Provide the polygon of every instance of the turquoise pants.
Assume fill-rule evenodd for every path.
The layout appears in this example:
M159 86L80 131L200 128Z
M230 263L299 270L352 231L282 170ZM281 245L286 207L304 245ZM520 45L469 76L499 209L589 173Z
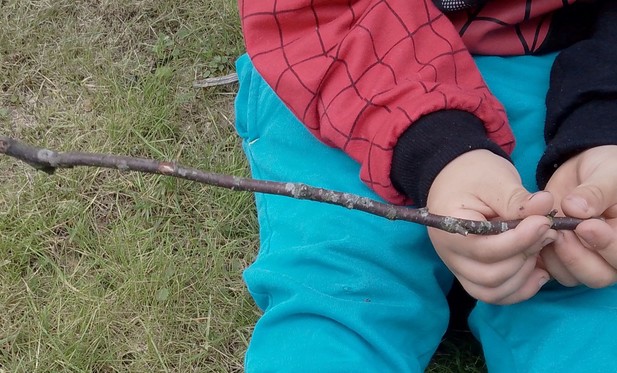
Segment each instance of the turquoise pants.
M454 278L434 252L424 227L406 222L396 222L340 207L270 195L256 194L256 200L260 229L261 246L256 261L243 273L247 286L263 315L256 325L245 360L247 372L420 372L426 368L447 327L449 315L445 297ZM510 307L478 303L469 319L471 330L481 343L490 372L617 372L617 288L591 290L584 287L565 288L551 282L531 300ZM254 178L297 182L379 198L359 181L359 166L342 152L324 145L314 138L282 103L255 70L246 55L236 62L241 84L236 103L237 126ZM535 166L543 150L544 97L548 87L548 77L554 55L541 57L478 57L476 61L488 84L507 109L518 143L513 158L528 190L536 189L534 179Z

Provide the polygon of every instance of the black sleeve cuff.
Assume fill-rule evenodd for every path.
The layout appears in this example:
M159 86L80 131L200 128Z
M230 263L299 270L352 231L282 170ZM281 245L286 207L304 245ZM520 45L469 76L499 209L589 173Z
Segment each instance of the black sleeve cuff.
M426 115L414 123L399 139L394 149L391 177L394 186L402 193L413 200L415 206L425 206L427 201L428 193L433 181L441 170L451 161L460 155L469 151L479 149L486 149L509 160L509 156L495 143L488 139L483 122L471 113L458 110L445 110Z
M553 139L548 144L544 154L538 165L537 174L537 182L540 189L544 189L554 171L571 157L583 151L597 146L617 144L617 96L613 99L597 100L586 103L575 111L562 123Z
M555 61L551 73L551 81L546 100L547 108L545 135L547 148L537 167L537 184L543 189L555 170L572 156L590 148L603 145L617 145L617 1L598 2L601 6L590 38L577 43L561 52Z

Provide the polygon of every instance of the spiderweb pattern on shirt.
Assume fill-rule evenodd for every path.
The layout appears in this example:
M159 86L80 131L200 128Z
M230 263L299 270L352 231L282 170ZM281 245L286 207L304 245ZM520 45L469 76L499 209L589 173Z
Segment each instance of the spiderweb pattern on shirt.
M554 11L573 4L576 0L519 0L515 1L501 0L493 0L469 10L449 14L449 16L462 37L465 44L472 53L495 55L511 55L532 54L538 50L547 36L550 26L551 16Z
M489 136L507 150L511 150L513 139L502 107L491 94L477 71L472 59L452 23L429 0L311 0L295 1L275 0L263 1L247 0L240 3L247 48L256 67L285 103L312 132L326 143L341 148L362 164L361 179L386 199L400 203L404 199L392 187L389 177L392 153L396 140L408 126L422 115L442 109L459 109L471 112L485 122ZM520 5L526 2L512 0Z

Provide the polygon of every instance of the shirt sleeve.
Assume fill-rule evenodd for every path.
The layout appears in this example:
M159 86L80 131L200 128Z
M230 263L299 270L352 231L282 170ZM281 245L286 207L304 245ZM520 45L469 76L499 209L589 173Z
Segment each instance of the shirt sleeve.
M400 137L418 120L430 114L442 112L453 113L461 121L467 121L480 130L473 143L489 140L505 153L512 150L514 142L503 107L489 91L455 28L447 17L428 0L238 0L247 51L257 69L281 99L312 133L328 145L340 148L361 164L360 178L383 198L394 203L410 203L409 196L394 186L391 177L394 149Z
M571 157L590 148L603 145L617 145L617 2L605 1L598 13L592 34L588 39L581 41L562 51L557 57L551 72L550 88L547 97L547 115L545 133L547 148L537 168L537 181L540 188L544 187L556 169Z

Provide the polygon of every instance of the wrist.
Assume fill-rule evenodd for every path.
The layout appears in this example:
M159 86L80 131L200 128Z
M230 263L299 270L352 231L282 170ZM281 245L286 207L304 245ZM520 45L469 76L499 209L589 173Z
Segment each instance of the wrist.
M496 187L496 182L501 186L508 184L520 186L520 176L510 161L486 149L476 149L460 155L450 162L438 173L430 187L427 199L427 205L431 210L440 205L439 211L444 207L451 207L452 201L459 201L481 199L483 195L487 194L487 189Z
M488 139L483 122L471 113L458 110L445 110L426 115L415 122L399 139L394 151L391 173L391 178L394 185L399 191L412 199L417 206L425 206L429 189L435 178L447 164L463 154L478 149L487 149L488 152L505 159L509 159L507 154L496 144Z

